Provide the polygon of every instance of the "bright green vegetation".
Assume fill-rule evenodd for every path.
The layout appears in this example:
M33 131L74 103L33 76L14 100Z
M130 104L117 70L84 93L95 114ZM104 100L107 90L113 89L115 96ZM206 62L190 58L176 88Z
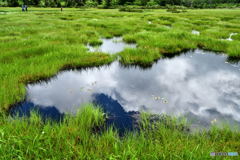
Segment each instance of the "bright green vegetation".
M120 160L137 159L149 160L156 159L173 159L196 160L211 159L210 152L222 151L227 152L240 151L240 133L231 130L227 128L221 130L213 127L210 131L204 131L200 133L190 133L173 127L181 124L170 118L166 120L167 126L161 123L156 123L153 125L147 121L148 114L142 114L141 119L141 132L129 132L125 137L119 137L117 131L111 128L100 133L93 132L93 129L104 124L105 117L101 110L90 105L85 105L78 113L75 117L68 116L62 123L50 123L43 124L37 114L33 114L29 119L14 119L4 116L0 118L0 159L82 159L122 159ZM225 157L225 159L236 159L239 157ZM216 159L222 159L222 156Z
M131 43L137 43L137 49L126 49L120 54L122 64L130 64L151 65L153 61L168 55L174 55L185 50L200 48L226 53L233 59L240 59L240 34L232 36L234 41L221 40L229 37L230 33L240 33L240 10L188 10L188 12L176 14L167 12L163 10L145 10L141 13L120 12L116 10L76 9L66 9L62 12L57 9L49 9L29 8L33 11L23 13L17 8L0 8L0 87L0 158L6 159L122 159L208 159L211 151L240 152L240 133L227 128L221 129L213 128L209 131L190 133L179 130L173 127L169 128L160 123L153 127L146 119L147 115L143 114L143 127L140 133L131 132L124 137L119 137L116 130L109 129L100 134L93 132L92 129L104 124L104 116L101 110L89 105L78 113L76 117L69 116L61 123L50 122L45 124L41 121L37 114L32 114L31 119L13 119L3 114L11 105L24 99L26 91L24 86L28 83L51 77L61 70L70 68L94 66L109 63L115 60L118 56L101 53L89 53L86 48L87 44L97 45L101 44L100 37L123 36L124 41ZM201 35L192 35L192 30L199 30ZM169 121L172 125L177 122Z
M97 10L65 9L63 13L55 9L47 9L31 8L32 12L23 13L16 8L1 8L0 21L1 21L0 34L0 46L1 50L0 59L0 110L7 109L10 105L20 101L25 97L25 89L24 87L26 83L53 76L60 70L66 68L99 65L113 61L116 57L101 53L88 53L85 45L89 43L95 45L101 44L100 37L105 37L122 36L126 42L134 42L138 44L138 49L127 49L120 54L122 57L121 62L128 64L136 63L146 65L165 55L178 53L184 50L200 47L205 49L224 52L234 58L240 57L240 34L233 36L234 41L220 40L228 38L230 33L240 33L240 10L189 10L188 12L179 14L169 13L164 10L147 10L142 13L134 13L120 12L117 10ZM192 35L191 30L196 30L200 31L200 35Z
M127 49L119 54L122 56L121 62L125 64L134 64L149 65L155 60L165 55L173 55L182 51L199 47L210 50L224 52L235 59L240 57L240 10L229 10L225 9L213 10L189 10L188 12L176 14L167 12L164 10L146 10L142 13L119 12L118 10L74 9L64 9L63 13L56 9L50 9L30 8L31 11L22 13L18 8L0 8L0 20L1 24L0 31L0 46L1 50L0 57L0 110L6 110L10 105L20 101L25 97L25 84L52 76L62 69L77 67L83 67L103 64L112 62L117 57L101 53L90 53L87 51L86 44L96 45L101 44L100 38L105 37L122 36L126 42L133 42L137 43L138 48L134 49ZM230 33L239 33L233 36L234 41L220 40L228 38ZM200 35L193 35L191 30L196 30L200 31Z

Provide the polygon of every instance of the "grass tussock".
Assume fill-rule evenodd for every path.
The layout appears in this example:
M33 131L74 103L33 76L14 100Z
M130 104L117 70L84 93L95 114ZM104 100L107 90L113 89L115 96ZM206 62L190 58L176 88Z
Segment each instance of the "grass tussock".
M218 151L231 152L240 150L240 133L228 128L219 129L214 127L208 131L196 132L192 133L181 130L174 126L179 126L179 122L171 118L166 118L165 123L156 122L153 126L149 121L149 114L142 114L140 121L140 132L129 132L123 137L119 137L117 131L110 127L99 134L98 132L92 132L93 127L103 126L106 117L100 109L89 104L82 107L75 116L66 116L64 120L59 123L47 122L43 123L37 113L31 113L31 118L12 118L7 116L1 115L0 122L1 127L0 130L0 155L1 159L62 159L64 156L64 159L157 159L184 159L195 160L210 159L210 152Z

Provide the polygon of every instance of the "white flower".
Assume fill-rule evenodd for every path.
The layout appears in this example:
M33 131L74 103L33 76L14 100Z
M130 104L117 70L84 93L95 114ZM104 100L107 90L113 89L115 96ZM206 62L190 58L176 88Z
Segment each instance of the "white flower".
M211 122L211 124L213 124L217 122L216 118L215 120L214 118Z

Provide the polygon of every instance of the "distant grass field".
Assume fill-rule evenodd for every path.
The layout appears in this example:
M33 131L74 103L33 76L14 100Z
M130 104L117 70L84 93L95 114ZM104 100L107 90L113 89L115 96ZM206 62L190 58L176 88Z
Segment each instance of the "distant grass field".
M44 124L36 113L29 118L12 118L6 115L6 111L11 105L24 99L26 91L25 84L50 77L62 69L100 65L110 63L115 60L118 56L99 53L91 53L87 52L86 44L97 45L101 43L100 37L122 36L126 42L137 43L137 49L127 49L120 53L122 63L129 64L149 65L155 60L168 55L174 55L184 50L199 48L227 53L233 59L240 59L240 34L232 36L233 41L220 40L229 37L230 33L240 33L240 9L190 10L185 13L174 14L161 10L145 10L141 13L120 12L116 10L78 9L65 9L61 13L60 9L44 8L30 8L28 12L21 12L21 8L0 8L0 139L0 159L123 159L167 159L200 160L211 159L210 152L240 152L240 132L227 128L221 129L213 128L209 131L190 133L179 130L173 127L169 128L160 123L153 126L147 120L147 114L142 114L142 127L139 133L132 132L123 137L119 137L117 132L112 129L105 130L101 134L92 132L92 128L103 125L105 119L101 110L96 108L91 104L84 107L75 117L71 116L66 117L64 121L60 123L51 122ZM239 157L218 157L215 159L239 159ZM192 30L200 31L200 35L192 35ZM170 121L170 126L175 125L176 121Z
M117 57L101 53L88 53L85 45L89 43L95 45L100 43L100 37L105 37L122 36L126 42L133 42L137 43L138 49L127 49L119 54L122 58L120 61L125 64L135 64L147 65L167 54L174 54L185 50L199 47L210 50L224 52L233 58L240 58L240 10L236 9L196 10L189 10L185 13L170 13L165 10L146 10L142 13L119 12L118 10L82 9L66 9L62 12L57 8L29 8L29 12L21 12L21 8L0 8L0 47L1 51L0 56L0 111L8 109L10 105L23 100L25 93L25 85L26 83L49 77L55 74L60 70L66 68L99 65L112 62ZM228 38L230 33L239 33L233 36L234 41L220 40ZM191 30L196 30L200 31L200 35L193 35Z

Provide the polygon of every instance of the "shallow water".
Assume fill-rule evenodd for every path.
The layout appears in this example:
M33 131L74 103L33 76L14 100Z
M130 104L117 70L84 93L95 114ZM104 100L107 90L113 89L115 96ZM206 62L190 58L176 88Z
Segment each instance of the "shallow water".
M34 106L44 113L51 113L49 116L58 114L58 119L65 112L75 113L81 104L92 102L102 105L105 112L109 112L122 118L121 121L126 120L126 125L130 122L121 115L126 115L130 111L143 111L160 114L165 113L170 115L185 116L190 119L193 125L200 126L208 126L212 123L216 123L228 121L232 124L235 123L239 124L240 120L240 63L232 64L227 62L225 55L199 50L194 50L169 59L162 59L155 63L151 68L145 69L136 66L126 67L121 66L117 61L109 65L78 70L63 71L48 81L27 85L27 92L26 101L12 108L9 112L14 113L20 111L28 113L30 109L35 108L29 106Z
M124 40L120 37L114 37L110 39L102 38L101 37L102 42L103 43L99 46L94 47L89 45L87 45L87 49L88 48L90 52L102 52L112 54L114 54L122 51L126 48L136 48L136 44L129 44L123 41Z
M196 35L200 35L200 32L196 30L192 30L192 34Z
M230 37L225 40L232 41L233 41L232 36L239 34L237 33L232 33L228 36Z

